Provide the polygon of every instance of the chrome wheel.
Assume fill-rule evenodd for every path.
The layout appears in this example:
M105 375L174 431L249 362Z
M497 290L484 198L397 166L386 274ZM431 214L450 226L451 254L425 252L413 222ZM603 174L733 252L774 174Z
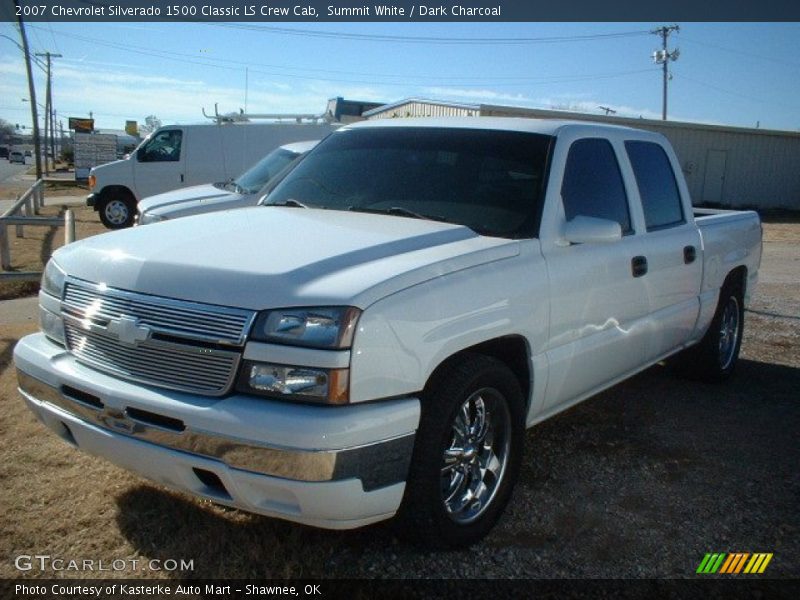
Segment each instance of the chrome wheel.
M725 306L720 323L719 346L719 354L720 368L723 370L727 369L733 362L735 357L738 339L740 332L740 313L739 302L735 296L730 296Z
M503 479L509 458L511 424L509 410L505 399L496 389L484 388L472 394L459 408L451 425L450 440L443 454L443 465L441 469L441 494L445 509L449 517L461 525L477 520L492 502Z

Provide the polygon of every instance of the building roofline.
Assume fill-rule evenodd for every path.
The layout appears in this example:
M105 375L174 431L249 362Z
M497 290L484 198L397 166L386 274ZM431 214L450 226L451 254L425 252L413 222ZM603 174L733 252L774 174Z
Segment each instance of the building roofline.
M366 117L410 103L420 103L451 107L478 111L482 105L478 104L470 104L453 102L445 100L438 100L422 98L410 97L391 103L383 105L362 113L362 116Z
M470 104L449 101L415 97L410 97L366 111L361 115L367 118L381 112L390 110L409 103L419 103L478 111L482 114L486 111L514 111L519 114L510 116L523 116L527 114L533 117L567 120L592 121L611 124L618 124L629 127L656 126L675 129L690 129L710 131L721 133L766 135L770 136L793 137L800 137L800 131L768 129L700 123L684 121L675 121L616 116L610 117L588 113L550 109L532 108L509 105L477 104Z
M481 113L485 110L510 110L527 112L534 116L549 118L584 120L589 120L607 123L619 123L626 126L635 127L640 127L645 124L653 126L660 126L679 129L699 129L723 133L737 133L779 136L800 137L800 132L796 131L740 127L727 125L719 125L681 121L674 121L627 117L609 117L587 113L546 109L518 107L509 105L502 105L480 104Z

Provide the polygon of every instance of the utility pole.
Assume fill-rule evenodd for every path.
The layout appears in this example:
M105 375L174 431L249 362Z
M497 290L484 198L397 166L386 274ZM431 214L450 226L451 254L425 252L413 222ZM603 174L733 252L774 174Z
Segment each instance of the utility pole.
M35 156L36 174L37 180L42 178L41 153L41 149L39 133L37 107L34 83L32 73L30 54L22 17L20 16L19 4L18 0L14 0L18 22L25 60L28 79L29 90L33 127L33 134L35 150Z
M673 25L671 26L663 26L651 31L651 33L662 37L662 49L653 52L652 57L655 63L663 65L663 89L662 112L662 120L667 120L667 96L668 80L672 78L669 73L668 62L678 60L680 52L677 48L672 51L668 51L668 38L672 32L679 32L679 25Z
M54 141L54 135L55 129L53 115L51 73L51 59L63 56L60 54L56 54L49 52L36 53L36 56L41 56L46 57L47 69L46 101L45 128L45 152L47 152L47 137L49 134L50 144L50 151L53 156L53 161L55 164ZM49 162L46 156L45 161L45 172L49 175Z

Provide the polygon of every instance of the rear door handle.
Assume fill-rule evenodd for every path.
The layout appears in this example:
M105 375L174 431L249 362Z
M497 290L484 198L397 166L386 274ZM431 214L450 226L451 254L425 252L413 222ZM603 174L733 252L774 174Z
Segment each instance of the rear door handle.
M690 264L694 262L697 256L696 249L693 245L689 245L684 247L683 251L684 261L685 264Z
M648 265L646 257L642 256L636 256L631 259L631 268L633 277L640 277L645 275L648 271Z

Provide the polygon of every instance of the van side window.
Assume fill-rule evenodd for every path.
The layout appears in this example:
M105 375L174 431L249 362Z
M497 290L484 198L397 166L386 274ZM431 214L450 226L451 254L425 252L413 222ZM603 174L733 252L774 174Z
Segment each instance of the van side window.
M611 220L619 223L623 234L632 233L628 202L623 180L613 148L607 140L599 138L579 139L571 145L567 159L561 191L566 219L569 221L580 215Z
M664 149L657 143L638 141L626 141L625 145L635 176L644 212L646 227L649 231L677 226L685 222L680 195L672 167Z
M156 133L137 153L137 159L141 162L164 162L179 161L181 148L182 134L181 130L166 130Z

